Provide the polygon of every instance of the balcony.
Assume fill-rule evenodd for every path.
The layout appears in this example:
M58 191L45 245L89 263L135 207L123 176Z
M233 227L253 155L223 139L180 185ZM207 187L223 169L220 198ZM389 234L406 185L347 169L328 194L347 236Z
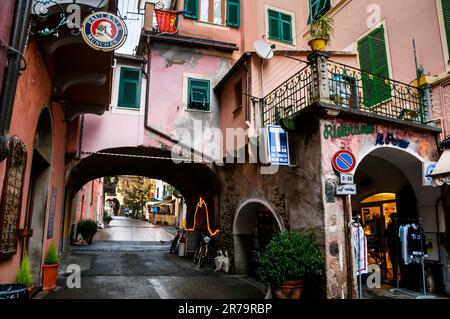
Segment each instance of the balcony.
M430 104L430 100L426 98L428 93L425 87L419 88L374 74L340 63L329 60L327 54L321 53L316 56L310 55L308 64L297 73L263 98L262 109L262 125L279 124L281 119L293 119L304 111L318 105L340 111L364 117L370 117L410 125L426 126L429 121L428 117Z

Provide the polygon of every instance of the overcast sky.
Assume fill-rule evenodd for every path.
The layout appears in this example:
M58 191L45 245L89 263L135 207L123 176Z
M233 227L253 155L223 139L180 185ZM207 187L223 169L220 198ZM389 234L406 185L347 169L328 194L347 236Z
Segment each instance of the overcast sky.
M119 12L123 19L124 17L128 30L128 37L124 45L116 51L117 53L128 54L134 54L134 51L138 43L140 36L143 20L143 15L131 14L134 13L138 13L138 0L119 0Z

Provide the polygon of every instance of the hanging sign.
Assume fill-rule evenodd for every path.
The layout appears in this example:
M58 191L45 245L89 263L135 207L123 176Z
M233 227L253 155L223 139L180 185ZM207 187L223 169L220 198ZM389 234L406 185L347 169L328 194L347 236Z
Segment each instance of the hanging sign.
M93 49L106 52L114 51L120 47L125 43L127 36L127 29L126 25L122 19L115 15L107 12L95 12L85 18L82 27L82 33L84 41Z
M289 155L288 134L281 126L273 125L267 125L267 139L269 155L269 159L273 165L290 165Z
M345 184L343 185L337 185L336 188L336 195L355 195L357 194L356 189L356 185L354 184Z
M340 173L347 173L351 171L355 168L356 164L356 159L354 155L349 151L347 150L341 150L337 152L336 152L332 159L332 164L334 169Z

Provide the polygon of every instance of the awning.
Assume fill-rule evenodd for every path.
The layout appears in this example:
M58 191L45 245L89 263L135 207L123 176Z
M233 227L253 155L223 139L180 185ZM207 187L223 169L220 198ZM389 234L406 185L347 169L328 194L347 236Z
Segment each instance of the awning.
M164 202L161 202L156 205L158 206L167 206L172 205L175 201L175 199L172 200Z
M441 156L436 165L436 166L431 175L433 179L433 185L440 186L441 186L445 183L446 183L450 185L450 149L446 149Z

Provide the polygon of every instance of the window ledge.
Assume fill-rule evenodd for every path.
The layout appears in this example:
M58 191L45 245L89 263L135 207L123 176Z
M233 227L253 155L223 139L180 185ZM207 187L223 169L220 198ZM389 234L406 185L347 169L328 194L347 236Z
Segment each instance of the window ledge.
M202 110L196 109L185 107L185 111L199 112L204 113L211 113L211 110Z
M197 20L195 22L194 20L194 25L209 28L216 29L224 31L229 31L230 29L231 28L225 25L220 24L216 24L208 22Z

